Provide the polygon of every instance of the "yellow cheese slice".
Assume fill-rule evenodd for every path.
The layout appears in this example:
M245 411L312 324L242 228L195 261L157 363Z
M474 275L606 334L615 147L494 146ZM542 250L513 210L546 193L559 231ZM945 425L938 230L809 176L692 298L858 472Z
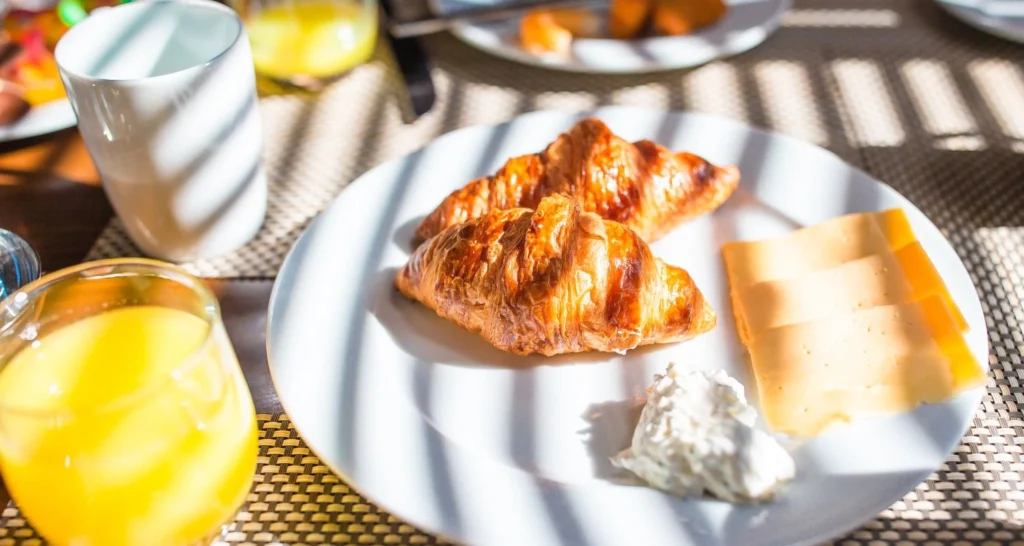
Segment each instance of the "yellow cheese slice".
M915 241L896 251L895 256L900 264L900 269L918 298L933 294L940 295L952 315L958 330L966 332L969 328L965 318L953 299L937 270L919 242Z
M849 313L880 306L918 300L939 293L953 314L954 320L960 330L966 329L966 323L933 265L919 242L913 241L895 252L885 251L841 264L835 267L811 272L805 275L741 286L734 291L734 315L742 318L743 326L739 331L743 344L748 345L751 338L771 328Z
M814 436L833 423L881 413L910 410L922 403L936 403L946 400L962 390L982 384L985 379L983 369L972 355L953 316L939 294L921 300L889 305L766 330L755 338L750 347L751 362L758 386L762 411L769 425L775 430L800 436Z
M859 213L839 217L795 231L777 238L759 241L738 241L726 243L722 248L730 284L733 289L754 283L793 277L812 271L831 268L852 260L901 248L916 239L902 209L891 209L880 213Z

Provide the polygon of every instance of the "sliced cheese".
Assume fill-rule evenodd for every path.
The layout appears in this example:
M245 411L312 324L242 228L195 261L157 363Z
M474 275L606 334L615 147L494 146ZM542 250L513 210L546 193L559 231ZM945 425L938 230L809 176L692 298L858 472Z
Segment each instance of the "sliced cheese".
M965 318L953 299L937 270L919 242L915 242L897 250L895 254L901 270L917 297L934 294L940 295L951 313L959 331L968 331L968 326Z
M984 371L969 350L953 315L939 294L921 300L883 306L767 330L755 337L750 347L751 362L757 381L762 411L769 425L775 430L801 436L815 435L831 424L865 416L912 409L920 404L941 402L963 390L984 383Z
M880 306L918 300L934 294L940 295L953 313L954 320L960 330L966 329L966 323L933 265L918 241L914 241L893 252L887 250L833 267L779 280L759 282L737 288L734 292L734 314L743 324L739 331L742 342L746 345L761 332L772 328L840 315Z
M889 209L875 214L873 214L873 218L885 237L889 241L891 249L896 250L917 239L912 229L904 211L901 209Z
M728 242L722 247L730 284L733 289L753 283L794 277L811 271L831 268L852 260L901 248L916 239L902 209L892 209L878 213L860 213L843 216L795 231L777 238L759 241Z

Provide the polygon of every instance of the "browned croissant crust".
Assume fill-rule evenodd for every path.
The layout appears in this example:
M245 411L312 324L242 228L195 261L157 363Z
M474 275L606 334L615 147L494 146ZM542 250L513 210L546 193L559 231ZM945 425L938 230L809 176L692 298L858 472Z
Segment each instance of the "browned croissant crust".
M592 350L622 352L644 344L678 342L708 331L716 324L716 315L686 271L666 264L653 256L647 244L636 233L619 223L603 220L595 214L583 212L579 203L557 194L543 199L535 211L523 208L492 211L460 225L449 227L419 247L397 276L396 285L401 292L465 328L478 333L497 348L514 353L551 355Z
M616 136L599 120L590 118L582 120L548 146L543 152L512 158L494 175L477 179L449 195L418 227L417 235L422 242L448 227L485 214L489 211L521 207L534 208L544 196L560 193L570 196L583 204L584 210L623 223L638 233L645 241L652 242L681 223L716 209L726 201L738 185L740 176L737 167L717 167L700 157L687 153L674 153L647 139L632 144Z

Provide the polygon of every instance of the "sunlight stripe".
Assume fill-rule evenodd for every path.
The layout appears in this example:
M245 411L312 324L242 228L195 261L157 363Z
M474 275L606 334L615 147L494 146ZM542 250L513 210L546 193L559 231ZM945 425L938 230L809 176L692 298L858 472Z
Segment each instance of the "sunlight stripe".
M745 121L749 118L745 101L741 91L737 69L732 65L716 62L697 69L685 76L683 82L683 90L688 108L700 112L721 115Z
M986 104L1006 135L1015 138L1024 138L1024 78L1019 67L1007 60L999 59L978 59L970 62L967 67L968 72L979 90Z
M828 135L821 118L819 105L815 100L810 76L807 69L803 64L791 61L765 61L757 64L754 68L754 75L769 121L774 129L820 145L828 145Z
M926 130L933 135L943 135L973 133L978 130L978 124L969 110L963 97L958 88L946 63L941 61L925 59L913 59L900 65L900 73Z
M876 62L862 59L841 59L832 62L830 66L839 94L837 98L842 113L847 135L851 142L858 146L867 147L886 147L902 145L906 137L893 98L884 78L881 67Z

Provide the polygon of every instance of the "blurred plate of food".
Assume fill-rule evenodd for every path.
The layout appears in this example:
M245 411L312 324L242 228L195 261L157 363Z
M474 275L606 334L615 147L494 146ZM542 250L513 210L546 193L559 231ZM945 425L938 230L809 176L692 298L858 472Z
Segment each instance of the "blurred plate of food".
M451 31L460 39L491 54L527 64L575 72L600 73L639 73L692 67L743 52L757 46L773 33L792 0L611 0L594 2L585 6L536 8L510 20L457 24ZM436 14L451 14L472 7L496 4L509 4L508 0L429 0Z
M0 141L8 141L38 136L74 126L76 119L61 82L53 53L56 43L70 26L85 16L89 9L108 4L103 2L72 0L20 0L3 2L3 22L0 31Z

